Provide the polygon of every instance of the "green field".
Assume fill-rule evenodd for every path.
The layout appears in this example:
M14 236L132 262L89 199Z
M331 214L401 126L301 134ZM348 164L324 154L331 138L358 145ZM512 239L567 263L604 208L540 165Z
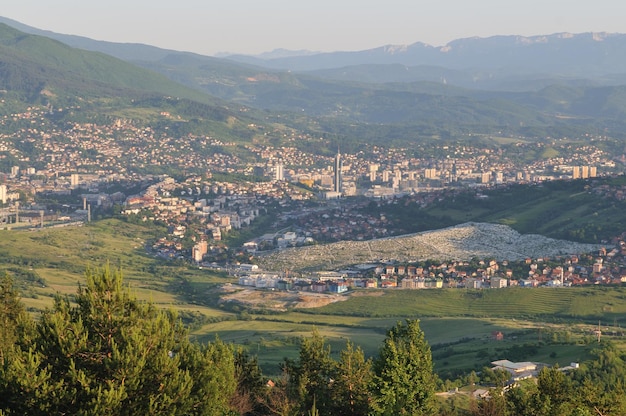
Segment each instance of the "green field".
M427 339L432 346L435 366L440 374L453 376L465 372L479 369L497 359L528 360L565 365L586 360L596 341L592 333L599 320L605 333L618 332L626 317L626 289L619 287L592 287L588 288L512 288L496 290L466 290L462 289L420 290L360 291L343 302L336 302L324 307L275 315L246 315L245 320L209 324L193 333L199 340L207 340L207 334L218 334L221 339L246 346L252 354L258 354L260 363L268 374L275 374L284 358L296 357L298 337L310 335L314 328L327 338L335 354L340 351L348 339L362 347L367 355L372 356L376 354L388 328L403 318L419 318ZM492 333L500 330L504 335L504 341L494 341ZM621 336L611 336L615 341L622 342Z
M538 321L486 318L460 318L421 318L421 326L432 349L436 369L441 375L450 377L473 370L478 370L492 361L500 359L529 360L565 365L586 360L596 340L590 335L593 325L554 324ZM394 325L399 319L389 318L346 318L330 315L316 315L313 321L309 315L293 312L270 318L262 315L253 315L244 321L226 321L207 325L194 332L194 336L201 341L213 340L216 334L223 340L245 346L250 353L257 355L265 374L276 375L280 374L280 365L284 359L297 357L299 337L308 337L316 328L327 340L336 356L349 340L362 348L367 356L374 356L380 347L387 329ZM500 330L504 335L504 341L494 341L492 333Z
M594 341L591 331L600 320L603 326L623 327L626 316L626 288L612 287L475 290L454 289L432 290L364 290L352 292L346 301L333 303L324 307L282 313L260 314L250 310L220 307L217 287L233 279L180 262L168 262L148 254L145 248L154 237L154 230L117 220L104 220L81 227L29 231L25 230L0 231L0 272L5 270L12 275L29 310L36 312L50 306L56 294L73 295L83 280L85 269L104 266L121 267L127 283L138 297L166 308L177 310L190 325L192 337L201 342L213 340L217 335L225 341L239 344L258 356L264 371L269 375L279 374L282 360L297 357L299 338L309 336L315 328L327 339L336 355L349 340L362 347L368 357L376 354L388 328L404 318L419 318L427 339L432 347L436 370L446 377L481 368L494 359L521 359L563 364L585 360ZM492 338L493 331L502 331L505 336L503 341L495 342ZM621 346L626 344L620 337L615 339Z
M51 306L55 294L71 295L76 293L79 284L84 281L84 274L87 269L107 266L121 268L126 282L140 299L148 300L164 307L187 311L198 311L209 317L221 317L225 312L190 300L180 288L194 282L208 286L214 286L226 281L225 276L195 268L185 264L166 261L147 254L146 247L155 236L154 230L112 219L95 222L81 227L71 227L31 231L25 230L0 230L0 272L6 271L13 276L22 293L22 299L26 306L35 310Z
M437 317L466 316L486 318L495 317L511 317L557 321L596 321L600 319L613 321L626 319L626 288L620 287L552 288L512 288L496 290L473 290L451 289L429 290L397 290L385 291L382 296L368 296L367 291L358 292L359 296L353 296L348 302L337 302L323 307L310 310L310 314L323 314L380 317Z

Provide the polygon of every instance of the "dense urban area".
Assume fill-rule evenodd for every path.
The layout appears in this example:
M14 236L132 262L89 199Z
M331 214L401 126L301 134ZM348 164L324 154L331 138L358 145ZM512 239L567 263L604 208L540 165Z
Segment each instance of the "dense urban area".
M68 131L51 130L47 125L49 113L79 110L30 107L27 112L2 116L2 124L21 126L13 136L0 137L0 154L7 171L0 173L0 218L4 228L36 228L78 225L99 216L124 215L128 220L161 224L168 232L145 248L164 259L190 261L201 267L223 269L240 276L240 284L264 288L343 292L352 287L373 288L488 287L622 283L626 278L620 235L600 246L573 247L573 252L527 254L528 258L500 259L487 255L472 263L451 257L437 262L430 258L370 258L362 264L342 265L330 270L297 270L295 257L288 266L276 268L262 256L289 249L340 241L365 241L395 236L406 231L370 207L396 203L399 197L423 207L455 192L471 192L474 198L486 198L483 191L518 184L540 184L546 181L586 179L619 174L625 156L615 157L603 149L608 137L586 137L585 144L563 139L537 143L518 138L507 138L508 145L497 149L460 144L419 145L417 149L368 146L352 154L338 148L334 155L308 153L296 147L228 143L212 137L172 137L145 127L136 127L132 121L117 119L109 125L75 123ZM310 142L323 139L302 136L286 138L286 142ZM610 189L611 197L620 200L625 196L625 189ZM588 190L599 195L609 192L604 185ZM179 174L157 173L162 166ZM500 230L489 233L502 235L505 231ZM163 111L161 117L173 117Z

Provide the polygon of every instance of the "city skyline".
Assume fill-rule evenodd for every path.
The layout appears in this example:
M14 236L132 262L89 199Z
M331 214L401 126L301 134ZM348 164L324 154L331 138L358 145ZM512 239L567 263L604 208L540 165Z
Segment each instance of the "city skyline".
M626 4L612 0L604 0L592 3L568 3L557 1L498 2L494 0L479 0L470 3L454 0L427 4L397 0L383 3L346 1L290 2L275 0L259 3L248 0L239 0L217 4L183 0L174 4L160 0L148 3L142 0L122 2L115 0L105 3L79 2L75 0L66 0L44 3L33 0L8 3L3 9L3 16L36 28L112 42L142 43L169 49L212 55L228 52L233 53L257 54L278 49L321 51L362 50L388 45L403 45L421 42L440 47L459 38L505 35L533 36L565 32L575 33L594 32L625 32L621 18L626 12Z

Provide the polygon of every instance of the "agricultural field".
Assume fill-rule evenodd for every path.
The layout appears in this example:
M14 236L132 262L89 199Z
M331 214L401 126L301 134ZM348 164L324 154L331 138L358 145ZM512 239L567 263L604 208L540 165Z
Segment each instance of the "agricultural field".
M625 288L516 288L481 290L449 289L441 290L365 290L354 292L344 301L331 303L323 307L297 310L281 313L254 314L244 311L239 313L236 320L208 324L193 332L193 336L200 340L209 340L217 334L221 339L242 345L258 357L265 373L278 374L283 359L297 357L299 337L308 336L316 329L328 340L334 353L338 354L349 340L361 347L369 357L376 354L388 328L404 318L418 318L432 349L436 370L443 377L454 377L473 370L478 371L492 361L502 359L517 361L536 361L549 364L567 365L588 359L590 351L598 344L594 333L600 320L605 338L624 344L621 328L626 318ZM495 340L494 335L497 331L503 334L503 340Z
M383 291L382 295L370 296L368 291L360 291L347 302L334 303L310 311L308 313L359 316L380 317L399 316L424 317L468 316L485 318L494 317L503 317L537 319L547 319L554 322L566 320L595 322L599 319L612 321L626 319L626 288L620 287L556 288L519 288L512 287L503 289L476 290L454 289L422 290L401 290Z

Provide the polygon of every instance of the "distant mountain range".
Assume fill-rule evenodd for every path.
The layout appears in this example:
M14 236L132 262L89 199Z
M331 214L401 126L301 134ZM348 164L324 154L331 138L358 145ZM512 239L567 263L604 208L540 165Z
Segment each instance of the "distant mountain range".
M616 85L626 82L626 34L608 33L556 34L526 37L520 36L501 36L459 39L438 47L419 42L409 45L390 45L362 51L321 53L309 51L292 51L280 49L255 56L237 55L222 55L218 58L160 48L141 44L104 42L78 36L60 34L31 27L0 16L0 21L21 31L55 39L73 47L100 52L128 61L145 64L159 62L174 55L200 60L206 65L228 66L231 62L246 63L248 68L262 68L274 70L310 73L316 76L333 79L375 83L429 81L446 83L469 88L508 89L534 88L547 85L551 80L581 83L585 80L596 85Z
M574 34L560 33L551 35L527 37L517 36L496 36L485 38L470 38L455 40L442 47L436 47L419 42L411 45L389 45L364 51L323 53L303 56L272 57L263 59L254 57L235 55L227 58L247 63L271 68L296 71L311 71L360 65L373 65L437 66L458 70L507 70L519 73L539 73L578 77L595 77L618 73L626 73L626 34L592 33Z
M0 58L0 83L18 85L14 79L32 74L34 80L50 83L55 79L70 89L116 85L115 91L130 91L183 97L225 109L234 103L266 111L297 128L318 130L342 137L352 135L362 140L398 137L408 140L423 136L424 131L437 135L465 131L503 131L528 135L569 134L574 132L599 131L622 135L626 126L626 34L561 34L534 37L502 36L456 40L441 48L419 43L407 46L389 46L358 52L313 53L278 50L260 57L230 56L226 59L164 49L146 45L113 43L39 30L2 17L3 22L23 32L39 35L33 49L26 48L23 40L2 51ZM24 86L40 85L33 82L22 82ZM12 59L19 51L22 61Z
M340 52L278 57L255 57L236 55L225 57L240 62L267 68L303 72L327 79L373 83L408 82L430 81L476 89L525 91L538 89L554 83L574 85L619 85L626 82L626 34L593 33L573 34L561 33L545 36L524 37L520 36L497 36L486 38L470 38L456 40L442 47L435 47L420 42L410 45L390 45L368 50L352 52Z

